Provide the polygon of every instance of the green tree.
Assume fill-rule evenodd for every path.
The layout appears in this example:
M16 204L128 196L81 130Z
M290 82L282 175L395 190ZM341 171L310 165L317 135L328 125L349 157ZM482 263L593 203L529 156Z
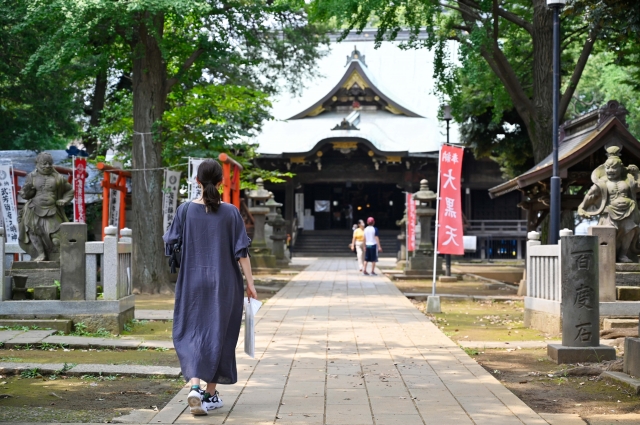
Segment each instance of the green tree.
M68 70L62 69L44 76L39 76L27 67L30 57L46 39L46 27L35 25L27 31L20 31L20 24L26 10L24 2L16 0L5 0L0 3L0 150L35 150L58 149L64 147L68 141L79 133L80 128L74 118L80 111L82 106L77 97L71 74Z
M248 2L237 0L219 2L204 0L136 0L125 2L106 0L83 1L77 0L34 0L29 3L29 12L24 20L28 26L44 22L52 23L47 40L30 60L41 74L73 64L81 58L93 57L96 51L108 51L110 56L118 59L120 70L131 75L133 120L132 151L132 167L136 170L132 179L134 232L133 261L135 265L132 278L137 291L148 293L168 288L168 275L163 255L162 230L162 173L165 132L162 121L173 91L188 91L206 82L242 86L273 92L283 80L294 88L300 86L300 76L313 74L315 61L320 55L318 45L325 40L318 35L317 27L307 24L303 0L290 0Z
M435 74L438 90L442 96L451 99L456 120L463 123L468 117L460 106L470 95L484 97L485 110L476 110L481 115L488 109L494 116L491 122L498 125L505 113L513 109L517 112L531 144L535 162L540 161L551 152L552 125L552 12L547 8L546 0L516 0L505 2L494 0L379 0L371 1L351 0L317 0L312 3L315 18L321 20L334 19L348 29L363 29L375 19L378 29L376 42L394 38L401 28L409 28L413 37L405 44L406 48L429 48L435 51ZM579 54L563 56L563 74L568 78L560 103L560 117L564 116L597 38L605 33L599 21L590 19L593 8L588 1L570 0L563 14L563 48ZM461 93L463 79L473 82L477 93ZM452 52L450 41L457 41L458 51ZM489 93L482 92L487 86Z

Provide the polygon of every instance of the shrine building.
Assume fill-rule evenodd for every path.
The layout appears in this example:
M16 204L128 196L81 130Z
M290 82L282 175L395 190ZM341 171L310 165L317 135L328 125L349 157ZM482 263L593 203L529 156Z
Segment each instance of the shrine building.
M257 162L260 167L295 174L284 184L265 184L266 188L274 193L276 201L282 203L284 216L289 222L289 233L295 223L302 229L299 249L318 256L329 249L333 255L349 253L346 246L351 240L351 225L360 219L375 218L386 254L395 256L400 228L397 223L405 213L405 192L416 193L423 178L429 180L429 188L435 192L439 146L447 140L446 123L438 119L439 101L433 93L432 70L432 54L425 50L402 50L392 43L386 43L374 50L373 33L366 32L361 35L352 34L343 42L331 44L331 52L318 64L318 73L327 77L310 79L300 97L282 96L274 100L274 113L276 120L266 123L261 134L255 140L259 145ZM522 199L518 191L495 199L489 197L488 189L504 182L498 164L488 159L477 160L466 150L463 160L462 203L466 235L477 235L477 252L470 257L487 258L521 258L527 228L522 211L516 206ZM457 130L452 124L450 139L453 144L458 141Z

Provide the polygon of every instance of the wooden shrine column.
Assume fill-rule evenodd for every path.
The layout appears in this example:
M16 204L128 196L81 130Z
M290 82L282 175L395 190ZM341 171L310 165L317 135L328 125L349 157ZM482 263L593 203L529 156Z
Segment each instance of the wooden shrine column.
M286 230L287 234L292 234L293 229L292 226L294 217L295 209L295 187L296 183L294 179L290 179L286 184L285 189L285 206L284 217L288 222ZM303 220L300 216L298 220Z

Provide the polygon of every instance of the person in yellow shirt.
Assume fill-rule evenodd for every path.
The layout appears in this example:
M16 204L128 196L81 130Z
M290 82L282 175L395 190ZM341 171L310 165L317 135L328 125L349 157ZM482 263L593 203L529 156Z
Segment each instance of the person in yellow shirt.
M356 252L359 267L359 271L363 271L364 261L365 242L364 237L364 230L365 226L363 220L358 220L358 227L354 230L353 235L351 246L351 250Z

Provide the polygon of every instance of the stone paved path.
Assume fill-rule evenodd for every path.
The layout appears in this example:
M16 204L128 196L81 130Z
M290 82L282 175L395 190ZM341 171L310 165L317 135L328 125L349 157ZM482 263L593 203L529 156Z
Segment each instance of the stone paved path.
M415 308L386 277L366 277L355 272L353 262L342 259L318 259L305 271L298 275L266 304L258 314L255 361L242 353L242 341L238 348L239 381L236 385L219 387L225 406L205 417L192 417L186 408L186 387L149 423L221 424L390 425L463 424L548 424L473 360Z

